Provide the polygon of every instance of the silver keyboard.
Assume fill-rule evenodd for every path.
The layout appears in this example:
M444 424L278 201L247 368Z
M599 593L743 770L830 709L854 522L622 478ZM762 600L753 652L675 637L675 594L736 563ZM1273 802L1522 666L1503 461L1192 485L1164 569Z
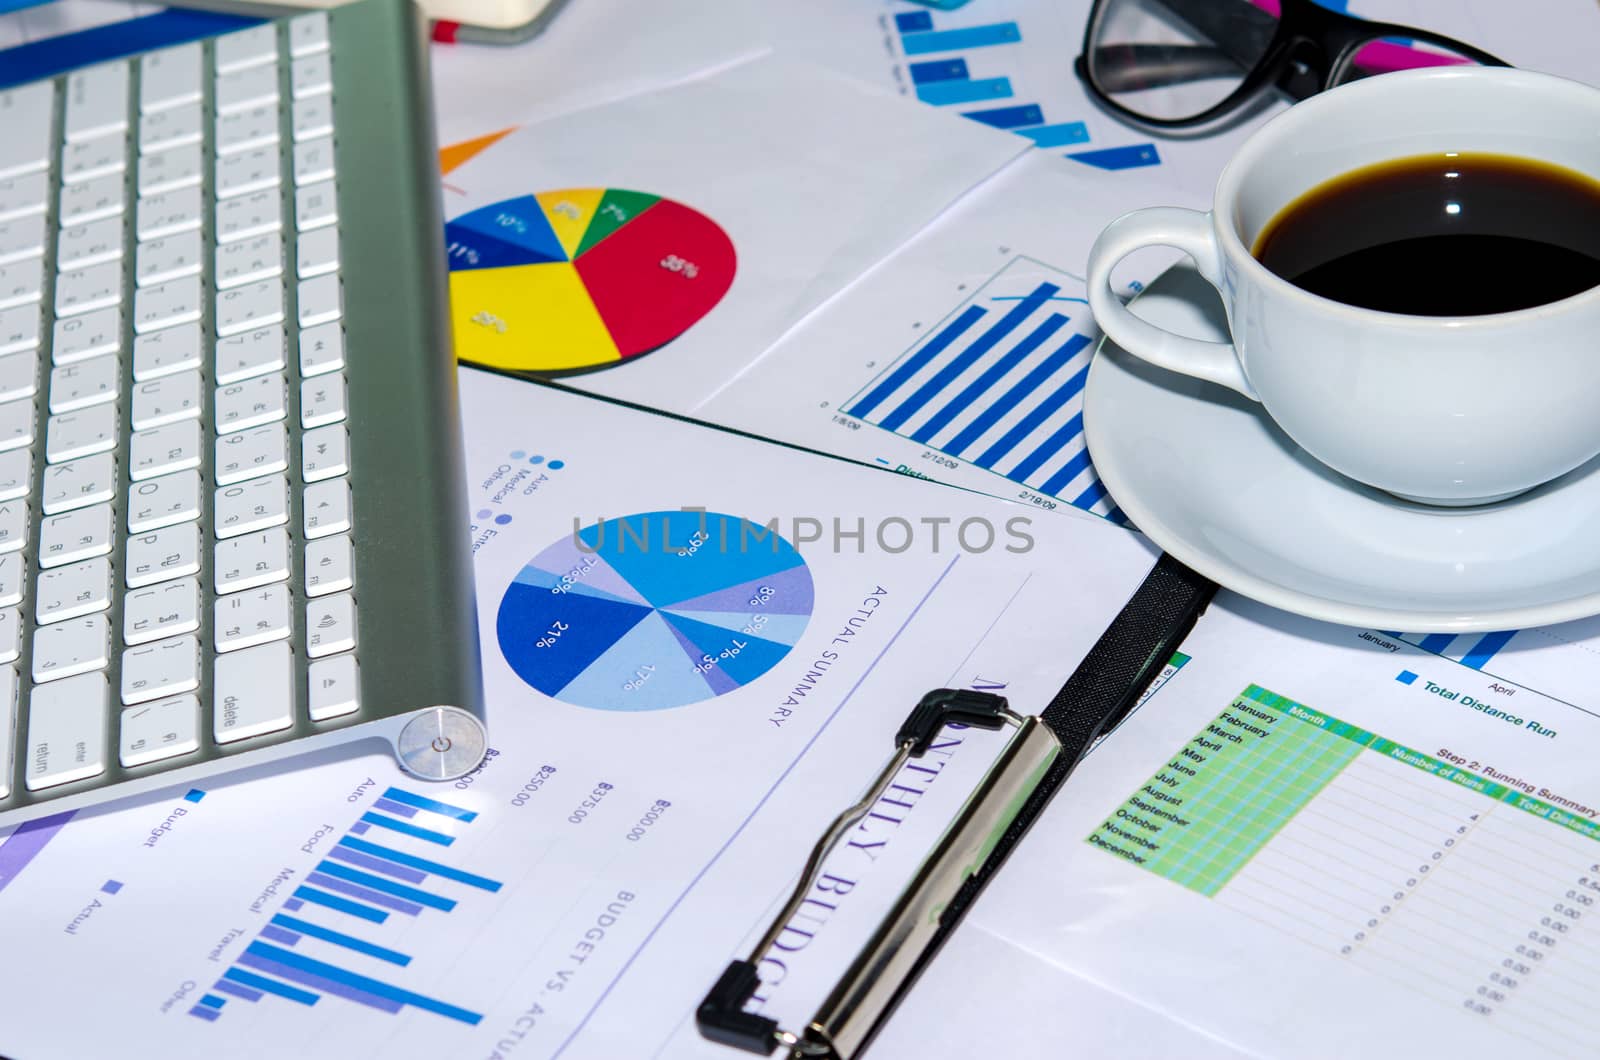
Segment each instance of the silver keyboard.
M21 779L31 793L168 760L291 728L301 708L317 723L361 710L352 502L329 17L320 12L156 52L0 92L0 801L10 794L12 754L24 755Z

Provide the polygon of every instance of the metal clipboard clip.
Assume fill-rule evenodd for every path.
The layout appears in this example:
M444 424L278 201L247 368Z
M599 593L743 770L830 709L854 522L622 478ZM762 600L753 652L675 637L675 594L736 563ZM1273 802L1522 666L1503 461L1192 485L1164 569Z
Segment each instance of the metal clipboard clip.
M835 819L813 849L793 893L746 959L732 961L697 1009L696 1023L703 1038L764 1056L784 1047L791 1060L814 1058L852 1060L868 1042L922 956L938 935L944 913L965 882L979 870L1062 749L1059 739L1037 716L1020 717L1001 696L968 690L940 689L925 694L898 731L895 752L864 796ZM908 760L923 756L944 724L953 722L994 731L1011 724L1016 731L875 931L802 1031L783 1030L775 1019L744 1009L759 986L758 963L802 904L836 845L869 811Z

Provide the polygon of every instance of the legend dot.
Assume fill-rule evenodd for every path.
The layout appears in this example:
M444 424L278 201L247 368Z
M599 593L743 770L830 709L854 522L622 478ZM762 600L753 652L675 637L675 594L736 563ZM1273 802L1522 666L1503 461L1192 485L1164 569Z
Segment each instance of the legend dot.
M543 462L545 458L541 455L534 455L528 458L529 464L537 465Z
M486 509L481 509L476 513L476 517L481 520L489 519L493 514L490 509L484 508Z
M564 467L564 462L560 460L551 460L547 466L551 470L558 470Z
M521 450L515 450L510 452L509 457L514 460L522 460L527 454Z
M495 518L496 525L506 525L512 522L512 516L508 514L502 514Z

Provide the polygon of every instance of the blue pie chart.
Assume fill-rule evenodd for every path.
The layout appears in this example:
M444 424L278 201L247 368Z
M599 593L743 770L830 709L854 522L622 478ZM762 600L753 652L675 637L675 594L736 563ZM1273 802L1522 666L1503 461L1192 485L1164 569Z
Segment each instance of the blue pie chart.
M542 550L521 569L504 593L495 623L498 645L509 666L529 687L555 699L590 709L633 711L670 709L715 698L755 681L786 657L807 627L815 598L810 570L792 544L763 525L726 514L679 510L635 514L592 524Z

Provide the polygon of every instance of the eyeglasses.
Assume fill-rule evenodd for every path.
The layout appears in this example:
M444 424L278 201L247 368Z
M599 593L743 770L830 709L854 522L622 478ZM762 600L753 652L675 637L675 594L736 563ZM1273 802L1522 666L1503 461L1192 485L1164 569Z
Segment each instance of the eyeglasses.
M1331 10L1311 0L1096 0L1088 21L1082 53L1074 65L1077 73L1100 103L1131 122L1160 129L1190 128L1217 120L1249 102L1262 89L1272 85L1297 101L1342 83L1396 70L1455 65L1508 66L1487 52L1451 38L1396 24L1369 21Z

